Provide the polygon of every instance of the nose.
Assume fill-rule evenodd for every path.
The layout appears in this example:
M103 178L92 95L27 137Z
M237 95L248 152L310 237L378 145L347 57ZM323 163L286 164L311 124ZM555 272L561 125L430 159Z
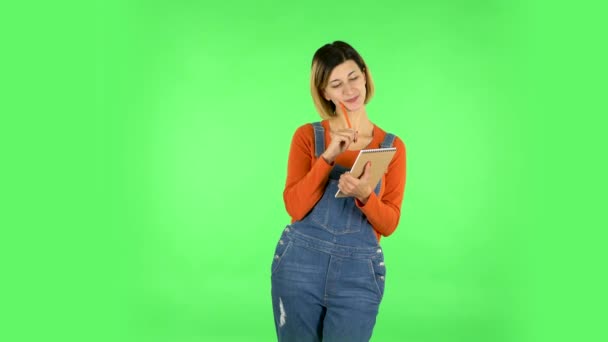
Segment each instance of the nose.
M346 82L344 87L343 88L343 92L345 95L349 95L353 93L353 87L347 82Z

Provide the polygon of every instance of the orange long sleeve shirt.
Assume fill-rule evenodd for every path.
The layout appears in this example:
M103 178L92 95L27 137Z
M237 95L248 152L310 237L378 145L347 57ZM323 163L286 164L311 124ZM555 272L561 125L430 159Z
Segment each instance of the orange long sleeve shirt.
M305 124L297 129L293 137L290 148L286 185L283 194L286 209L293 222L303 219L321 198L324 192L332 166L322 158L315 158L314 130L312 124ZM381 188L378 195L372 192L366 204L355 200L356 204L367 218L374 229L378 240L383 236L388 236L393 233L397 226L400 218L401 206L404 193L406 174L406 152L404 142L396 136L393 146L397 148L397 152L389 165L387 172L383 175ZM347 168L351 168L360 150L347 150L336 158L335 162ZM372 142L365 148L379 148L387 132L374 125ZM331 139L330 134L329 121L325 120L321 122L325 130L325 146L328 146Z

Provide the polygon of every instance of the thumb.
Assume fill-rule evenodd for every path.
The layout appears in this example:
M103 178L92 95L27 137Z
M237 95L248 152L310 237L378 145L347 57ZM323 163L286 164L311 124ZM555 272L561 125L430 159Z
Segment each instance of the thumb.
M364 171L360 179L366 181L369 179L371 172L371 161L369 161L366 165L364 169Z

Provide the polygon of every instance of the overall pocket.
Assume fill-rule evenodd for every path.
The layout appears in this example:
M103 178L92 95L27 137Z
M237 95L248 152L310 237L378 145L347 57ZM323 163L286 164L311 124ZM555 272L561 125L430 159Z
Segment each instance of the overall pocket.
M378 256L374 257L370 260L370 267L375 284L377 288L379 299L381 300L383 296L385 287L386 273L386 267L384 261L383 251L379 248Z
M278 269L282 261L286 255L292 244L291 240L286 234L290 228L286 228L278 242L275 251L271 268L271 274L274 274Z
M355 199L351 197L343 198L335 198L335 195L338 190L338 181L334 179L330 179L326 187L324 194L314 207L310 214L311 220L329 232L335 235L354 233L359 232L362 228L367 220L359 208L355 205Z

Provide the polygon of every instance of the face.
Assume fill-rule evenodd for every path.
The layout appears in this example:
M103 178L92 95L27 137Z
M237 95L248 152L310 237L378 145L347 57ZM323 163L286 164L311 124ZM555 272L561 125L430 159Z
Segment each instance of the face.
M331 101L336 105L336 108L340 108L340 102L344 103L348 111L355 111L363 107L366 96L366 81L365 74L353 60L348 60L343 63L335 67L330 74L329 81L324 91L324 98Z

